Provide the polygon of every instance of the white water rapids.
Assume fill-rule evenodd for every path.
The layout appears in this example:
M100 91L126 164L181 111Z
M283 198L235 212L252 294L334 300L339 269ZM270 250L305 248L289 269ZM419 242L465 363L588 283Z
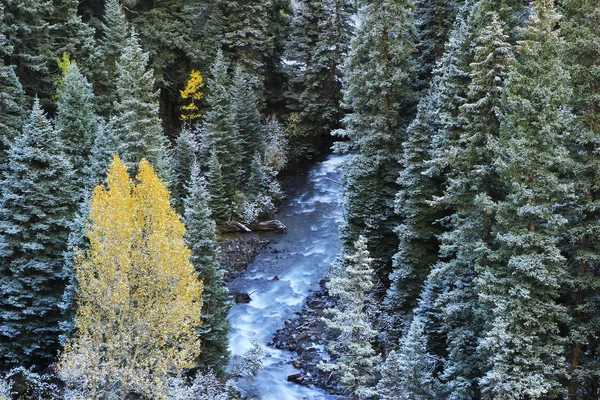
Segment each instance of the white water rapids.
M300 311L308 295L319 288L319 283L326 275L340 248L339 227L343 219L339 201L340 166L346 156L334 155L310 168L305 188L284 204L278 217L287 227L287 231L266 248L248 268L244 275L231 282L231 290L249 293L252 300L247 304L238 304L232 307L228 316L231 326L229 337L229 347L234 360L252 347L251 341L256 335L263 344L270 342L275 332L284 325L284 320L293 318L295 312ZM291 365L298 356L294 353L266 347L267 356L264 361L265 368L253 379L240 379L238 385L246 398L267 400L334 399L320 390L287 382L287 376L300 372ZM280 280L273 280L276 275Z

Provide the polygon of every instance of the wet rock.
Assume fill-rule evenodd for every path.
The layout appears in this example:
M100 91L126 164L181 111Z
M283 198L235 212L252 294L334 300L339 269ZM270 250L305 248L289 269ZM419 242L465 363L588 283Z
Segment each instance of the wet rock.
M273 281L278 281L280 280L278 276L276 275L270 280Z
M226 281L229 282L244 273L248 266L256 257L261 252L266 248L270 241L253 237L239 237L223 235L219 241L220 255L219 259L221 266L226 271Z
M290 382L298 384L303 384L304 380L304 378L301 373L298 373L290 375L287 377L287 381Z
M246 293L236 293L234 294L235 298L235 303L238 304L246 304L250 302L251 300L250 295Z

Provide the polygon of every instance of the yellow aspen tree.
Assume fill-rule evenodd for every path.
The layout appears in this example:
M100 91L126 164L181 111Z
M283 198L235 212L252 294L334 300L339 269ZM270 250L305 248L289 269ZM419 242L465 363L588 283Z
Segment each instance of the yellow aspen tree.
M79 287L77 299L76 336L67 344L58 364L59 375L76 395L88 399L119 399L133 393L152 399L168 399L168 376L181 373L182 369L194 366L194 361L199 354L200 344L195 332L202 322L200 317L202 285L190 260L190 251L183 241L185 228L178 215L170 207L168 190L145 159L140 162L136 183L132 182L123 163L116 155L108 172L107 187L96 186L91 201L91 222L88 228L89 251L76 257L75 271Z
M201 117L197 103L202 99L203 95L200 91L204 86L203 78L199 72L195 70L192 70L185 89L180 91L180 95L183 100L187 100L187 104L183 105L181 108L182 111L181 120L185 121L189 123Z

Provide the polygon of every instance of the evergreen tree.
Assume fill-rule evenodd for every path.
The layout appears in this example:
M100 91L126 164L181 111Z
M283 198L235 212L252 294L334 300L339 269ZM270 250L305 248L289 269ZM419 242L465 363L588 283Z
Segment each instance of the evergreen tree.
M10 161L1 187L0 220L1 311L0 316L0 355L2 364L6 366L24 365L43 369L52 361L59 347L61 311L59 305L66 282L61 274L63 257L69 233L69 223L76 208L76 196L73 181L72 167L63 153L63 147L58 134L51 125L36 99L28 122L12 145L8 153Z
M89 160L96 135L98 119L95 114L94 97L91 86L74 63L68 69L64 78L62 88L59 92L59 99L57 103L57 111L55 121L56 128L60 135L62 142L65 147L64 151L75 171L76 184L82 189L86 190L86 173L85 169Z
M232 205L236 190L239 186L239 174L241 167L241 145L236 122L234 116L231 94L229 90L231 83L227 71L229 64L221 52L219 52L211 69L211 76L208 82L208 94L206 98L209 108L205 116L204 124L201 131L201 144L205 152L214 151L217 158L222 167L222 180L224 187L222 201ZM223 217L213 207L213 211L218 218ZM217 193L211 192L213 196Z
M99 119L98 121L96 134L87 164L86 169L86 176L87 178L86 187L91 188L100 183L105 181L108 168L114 155L118 153L118 141L114 130L114 126L109 122Z
M292 110L299 113L298 135L293 138L292 146L299 148L298 153L301 158L312 158L323 150L325 144L329 143L330 133L339 126L343 114L340 102L342 98L341 85L344 59L348 53L352 32L351 18L355 11L351 1L337 0L326 2L315 0L309 0L301 3L293 22L286 58L291 61L288 73L290 84L288 95L292 100Z
M183 201L187 196L187 191L186 187L191 184L191 177L192 167L196 161L196 157L197 145L195 136L189 129L183 128L177 139L174 154L174 169L177 176L177 183L176 190L174 194L176 199L177 206L177 210L183 211Z
M279 110L285 106L285 101L284 94L286 86L287 78L284 67L284 55L287 39L290 33L290 27L292 19L293 9L291 0L272 0L266 5L270 5L267 10L267 24L268 34L272 42L269 52L266 57L265 64L266 69L265 96L267 105L266 110Z
M456 142L450 145L446 162L450 167L446 175L448 182L443 197L437 199L453 212L448 219L447 230L441 237L440 262L435 267L444 284L444 289L436 302L444 317L444 325L448 346L448 355L445 361L442 379L446 382L445 395L449 399L480 398L478 383L483 363L476 350L484 325L484 315L480 305L476 282L481 271L488 266L491 253L492 235L491 228L494 224L495 203L502 199L504 190L496 170L493 166L498 154L502 99L509 68L513 62L511 49L497 14L488 14L490 24L483 28L474 42L474 58L471 68L469 89L466 103L460 108L463 127Z
M584 1L572 0L564 2L564 17L561 23L561 29L565 34L566 50L563 57L571 76L574 92L571 102L576 119L576 127L573 131L574 137L570 152L576 163L571 179L576 182L576 191L579 195L576 201L570 204L567 210L570 222L563 250L568 257L569 277L562 289L572 318L569 328L569 341L567 350L570 376L568 398L595 398L600 396L600 383L597 378L600 371L598 355L600 324L597 298L600 279L600 250L597 239L599 234L597 221L600 216L600 191L598 186L600 166L597 151L600 135L600 126L597 111L600 104L600 98L597 93L600 86L600 36L596 28L600 18L600 3L596 1Z
M426 86L431 77L432 72L436 63L444 53L444 47L447 41L453 25L458 9L459 2L452 0L422 0L416 1L415 16L415 22L417 38L418 68L418 76L422 86Z
M495 233L499 249L492 255L499 265L484 267L478 290L492 312L489 331L480 346L481 355L488 363L488 372L479 380L484 398L564 398L564 389L561 381L565 376L564 341L559 328L568 321L566 308L558 303L558 292L566 272L566 261L557 246L558 238L564 234L565 218L558 213L557 205L566 204L574 199L574 185L563 178L573 168L566 149L569 132L574 122L566 106L569 102L571 94L569 75L560 59L562 44L557 27L559 17L551 0L535 1L533 11L518 47L520 58L510 71L505 99L506 109L501 129L498 170L509 190L507 197L498 204Z
M355 252L345 256L343 269L340 274L332 277L327 285L330 294L339 298L338 307L326 310L332 316L324 319L328 328L339 332L337 339L330 347L330 352L339 356L333 363L320 363L319 367L325 371L332 372L336 375L341 386L350 393L354 399L365 399L373 397L376 393L373 387L373 373L380 361L380 357L371 346L371 342L375 339L376 333L369 321L365 309L370 293L374 286L374 271L372 267L373 260L369 255L366 239L361 236L355 244Z
M210 218L212 214L209 205L210 197L204 179L200 177L199 165L194 162L190 175L184 213L187 230L185 240L192 253L191 261L203 282L204 287L202 295L202 325L199 331L202 348L199 361L200 367L204 370L213 370L217 375L223 376L229 353L227 336L229 329L229 323L226 319L231 302L228 290L224 282L224 272L220 267L218 259L219 257L215 233L215 222Z
M425 329L425 324L421 316L415 316L406 334L400 342L400 349L398 353L393 350L389 353L381 369L382 377L377 387L378 393L383 399L397 400L430 399L435 399L435 381L432 374L436 364L428 353Z
M269 33L268 20L270 1L259 1L241 2L234 0L219 0L218 3L224 19L223 50L226 57L235 65L239 65L251 78L250 82L258 97L260 104L264 104L264 88L266 77L266 66L267 56L272 53L272 37Z
M375 260L375 268L382 277L389 273L390 260L397 247L396 236L393 231L397 222L393 214L393 201L398 188L396 182L399 171L398 161L405 135L406 126L412 117L415 97L413 88L414 68L412 61L414 50L412 24L412 1L399 0L365 2L359 12L358 30L347 62L344 95L345 106L352 111L344 120L345 129L338 131L339 135L350 138L350 148L357 150L348 163L345 178L345 188L347 225L343 233L346 243L351 243L360 235L366 236L370 245L369 249ZM364 85L364 77L369 77L369 85Z
M210 194L209 206L216 221L225 221L233 216L233 203L227 198L222 173L222 168L217 157L215 152L211 152L208 161L207 184Z
M99 107L104 114L108 114L113 104L117 99L117 67L126 45L126 39L128 35L128 24L125 19L123 10L119 0L105 0L104 5L104 12L102 26L103 35L100 41L100 52L102 56L103 64L105 71L105 76L95 83L96 94L97 94Z
M131 170L135 170L141 159L146 158L157 170L161 179L171 185L173 181L170 164L169 143L163 132L162 125L159 115L158 92L154 90L153 71L147 68L149 57L148 53L144 52L140 45L137 33L133 29L127 39L127 43L117 66L117 100L114 104L115 113L113 122L115 127L116 135L121 143L119 152L124 162Z
M8 162L8 157L7 152L10 146L11 141L17 134L18 129L22 126L22 121L24 117L23 100L23 89L15 73L14 67L5 64L3 59L12 53L12 46L9 45L5 34L8 32L8 28L4 13L4 5L0 5L0 110L2 110L2 118L0 118L0 180L3 179L3 171L7 168Z
M262 148L263 144L262 131L260 123L260 114L257 107L257 98L251 86L250 76L243 71L241 67L236 67L231 90L233 119L237 125L240 143L242 160L246 161L251 160L256 152L263 152Z

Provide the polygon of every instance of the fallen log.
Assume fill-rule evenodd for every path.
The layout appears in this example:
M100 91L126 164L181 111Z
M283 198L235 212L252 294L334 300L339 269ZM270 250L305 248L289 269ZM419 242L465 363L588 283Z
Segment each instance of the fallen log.
M221 233L243 233L263 231L274 231L280 233L287 229L285 225L281 221L277 220L271 220L255 223L247 224L243 224L239 222L235 221L224 223L217 226L217 230Z

